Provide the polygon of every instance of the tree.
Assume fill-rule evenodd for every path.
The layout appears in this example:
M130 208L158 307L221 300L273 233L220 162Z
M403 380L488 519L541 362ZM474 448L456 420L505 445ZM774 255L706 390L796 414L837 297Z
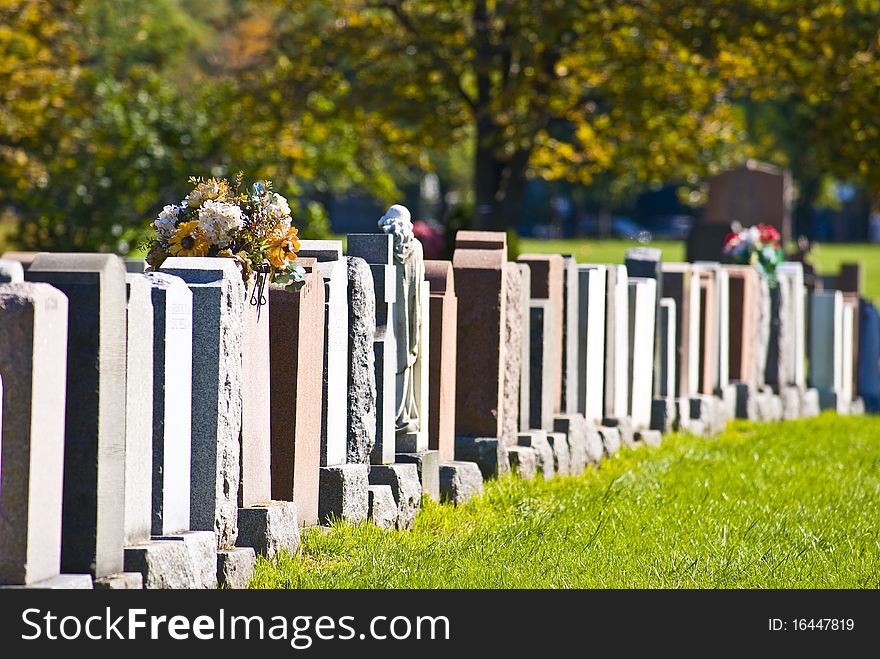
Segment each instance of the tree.
M676 11L686 11L688 3L645 0L632 2L490 1L485 0L385 1L360 0L326 1L282 0L283 21L278 24L276 79L285 81L291 109L308 106L314 96L330 99L328 115L341 118L384 145L388 152L412 161L474 135L474 184L478 227L501 229L513 223L528 176L590 183L599 172L618 171L643 184L704 168L741 139L736 112L715 69L715 63L696 46L694 36L707 22L695 14L692 26L683 27Z

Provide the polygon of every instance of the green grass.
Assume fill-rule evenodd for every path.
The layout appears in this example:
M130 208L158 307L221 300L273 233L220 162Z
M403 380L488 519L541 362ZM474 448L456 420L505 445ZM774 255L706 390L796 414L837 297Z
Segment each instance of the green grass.
M629 449L604 462L600 470L550 481L510 479L488 482L484 496L460 507L427 503L411 532L383 531L370 524L336 524L329 530L306 530L300 555L260 561L251 587L278 588L880 588L880 515L876 514L880 485L880 418L823 416L819 418L775 424L734 423L716 439L670 434L659 449Z
M821 274L837 274L842 263L857 262L862 264L864 277L864 296L880 304L880 244L872 244L820 243L813 252L813 262ZM636 246L636 242L624 240L610 240L602 241L586 239L556 240L522 239L520 245L520 252L561 253L570 253L575 255L580 263L622 263L627 249ZM685 260L685 244L679 241L656 241L648 245L662 249L664 260L672 262Z

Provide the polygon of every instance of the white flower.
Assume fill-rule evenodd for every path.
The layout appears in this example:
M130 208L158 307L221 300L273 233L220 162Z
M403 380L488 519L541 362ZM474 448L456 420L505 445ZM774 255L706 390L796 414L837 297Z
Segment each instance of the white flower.
M154 228L158 238L163 239L169 238L175 229L175 225L179 217L180 207L176 205L166 205L160 213L154 223Z
M290 216L291 212L287 199L281 195L276 193L272 193L269 203L269 211L282 216Z
M224 202L219 202L209 199L202 204L198 211L199 224L207 240L212 244L222 247L227 246L230 238L229 233L240 228L243 224L244 218L241 210L237 205Z
M760 240L760 232L757 226L753 226L748 229L748 237L750 245L756 245Z

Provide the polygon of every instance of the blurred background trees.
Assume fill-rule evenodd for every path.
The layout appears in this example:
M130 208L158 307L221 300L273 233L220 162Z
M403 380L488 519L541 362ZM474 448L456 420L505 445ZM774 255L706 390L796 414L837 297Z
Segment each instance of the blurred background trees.
M798 232L816 232L817 205L856 204L863 220L880 199L880 147L878 35L880 0L611 1L521 0L104 0L0 1L0 203L23 248L131 250L159 208L181 197L190 174L268 177L292 202L305 236L316 237L350 229L391 201L404 199L420 217L444 224L537 232L540 224L609 234L621 208L633 215L651 198L688 213L682 202L699 207L704 177L752 156L791 168L799 191L796 212Z

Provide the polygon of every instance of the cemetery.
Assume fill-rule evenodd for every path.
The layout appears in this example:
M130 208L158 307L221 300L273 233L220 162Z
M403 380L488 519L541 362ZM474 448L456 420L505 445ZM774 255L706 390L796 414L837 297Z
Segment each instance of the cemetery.
M426 260L406 206L394 205L377 221L375 233L350 234L345 241L298 239L283 198L255 184L248 202L281 219L270 246L271 271L257 270L259 252L237 259L237 229L223 229L218 248L182 214L219 218L221 204L238 210L213 179L199 183L179 207L168 206L156 223L157 240L146 261L107 254L8 253L0 261L0 373L3 379L0 558L3 588L244 588L254 579L258 558L289 560L318 525L411 531L424 503L429 513L496 495L505 483L559 479L620 468L614 458L625 447L628 461L658 449L670 433L709 442L734 423L813 419L827 409L840 416L860 415L879 378L877 309L862 294L858 266L848 266L840 277L807 286L802 263L773 259L756 266L721 263L759 230L732 235L713 261L666 262L660 249L636 247L626 252L624 263L580 263L570 254L523 253L511 261L504 232L458 231L452 261ZM778 249L778 233L761 225L762 242ZM182 217L163 227L170 212Z

